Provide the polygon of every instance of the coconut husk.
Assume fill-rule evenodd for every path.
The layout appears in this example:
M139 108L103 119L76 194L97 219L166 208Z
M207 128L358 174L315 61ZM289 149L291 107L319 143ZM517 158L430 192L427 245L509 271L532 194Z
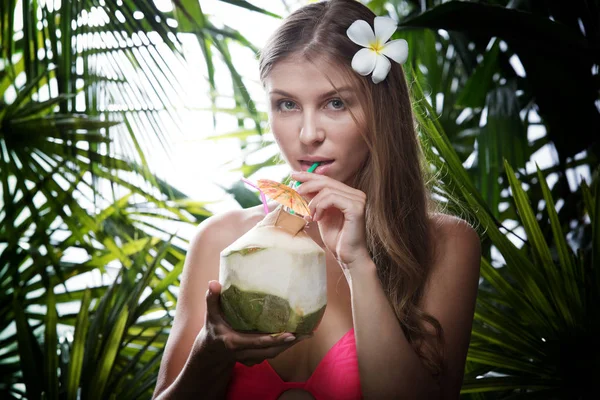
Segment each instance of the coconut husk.
M265 216L263 220L258 224L261 226L274 226L284 230L294 236L302 232L307 223L308 222L298 215L293 215L283 210L283 206L280 205L273 211Z

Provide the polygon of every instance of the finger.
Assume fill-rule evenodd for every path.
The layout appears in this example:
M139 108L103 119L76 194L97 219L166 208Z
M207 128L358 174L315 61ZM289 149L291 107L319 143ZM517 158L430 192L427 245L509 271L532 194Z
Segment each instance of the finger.
M292 333L285 333L276 337L270 335L260 334L249 334L233 331L232 333L225 335L224 341L226 341L229 348L237 350L264 348L280 345L287 343L288 338L296 339Z
M236 358L239 360L257 363L257 359L259 364L262 360L267 359L273 358L294 345L309 337L306 336L302 337L299 337L295 340L290 342L273 346L267 348L253 349L247 349L236 352Z
M328 192L322 191L313 200L309 206L311 209L314 221L319 221L324 213L325 210L332 207L337 209L343 213L346 221L358 221L364 214L364 203L358 200L349 198L342 194L336 193L329 191Z
M291 172L290 178L298 182L302 183L301 188L303 184L304 186L304 182L307 182L319 180L324 180L328 181L337 182L343 185L345 184L328 176L319 174L315 174L308 172L300 171L298 172Z
M298 172L292 172L290 176L290 178L296 181L301 183L303 186L304 182L306 182L316 180L335 180L332 178L324 175L300 171Z
M353 197L360 198L360 191L359 191L348 186L340 182L333 180L333 183L329 180L314 180L303 183L300 187L295 190L302 195L307 195L313 193L317 193L328 187L348 195L348 196Z
M363 194L365 193L342 182L325 175L303 172L293 172L290 177L296 181L302 184L294 189L298 191L303 187L308 184L314 182L321 182L325 186L333 187L338 189L349 193Z
M246 365L253 365L261 362L266 359L270 359L274 358L281 353L293 346L293 342L289 343L280 345L264 349L247 349L236 353L236 359L240 362Z
M206 317L213 322L225 322L221 313L220 299L221 287L218 281L211 280L208 285L209 287L206 293Z

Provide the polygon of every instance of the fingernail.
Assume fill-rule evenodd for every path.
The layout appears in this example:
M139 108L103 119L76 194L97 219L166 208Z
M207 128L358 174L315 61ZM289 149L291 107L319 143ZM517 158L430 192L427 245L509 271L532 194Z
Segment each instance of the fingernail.
M286 338L285 337L284 342L290 342L295 340L296 338L295 336L291 336Z

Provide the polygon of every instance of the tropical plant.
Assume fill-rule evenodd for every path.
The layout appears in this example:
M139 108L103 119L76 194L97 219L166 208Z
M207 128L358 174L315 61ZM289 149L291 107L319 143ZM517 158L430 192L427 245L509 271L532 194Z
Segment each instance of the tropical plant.
M0 2L0 190L2 194L0 217L0 398L148 397L157 375L158 363L174 306L186 239L170 233L164 222L194 225L211 215L202 202L191 199L155 175L147 161L148 136L164 142L165 126L178 128L179 118L175 109L182 85L170 70L184 63L173 10L161 13L151 1L86 0L71 2L12 0ZM113 285L99 284L85 290L97 277L113 279ZM222 34L208 28L203 32L208 36ZM179 13L187 11L179 4Z
M423 39L435 33L437 39L424 43L422 39L414 44L416 58L415 76L427 90L441 123L453 144L461 144L464 137L473 135L477 144L476 149L462 154L473 157L468 169L475 183L496 216L502 219L514 217L500 212L499 205L508 203L501 193L508 193L508 181L502 177L502 159L506 158L517 169L525 169L525 164L541 146L549 144L558 157L557 163L543 170L545 176L556 171L557 183L550 188L557 201L581 202L580 194L572 193L567 178L567 170L585 164L592 169L598 164L599 144L593 128L600 126L600 112L595 104L599 98L600 41L597 34L600 29L597 19L588 17L600 13L598 2L537 2L525 0L494 2L435 2L422 12L408 15L400 21L400 28L407 30L411 39L416 35ZM558 211L561 222L579 220L574 207L563 207ZM528 145L527 137L528 127L538 124L544 134ZM529 186L537 182L536 173L526 173L521 177ZM534 205L544 199L541 190L530 192ZM431 57L434 43L444 56ZM531 122L529 116L534 111L542 120ZM541 226L548 240L550 231L547 226ZM435 101L440 96L444 99L442 106ZM475 118L476 125L470 124L471 117ZM415 28L429 28L424 31Z
M196 34L206 63L212 112L236 116L239 130L220 137L239 137L245 156L270 146L273 155L259 164L243 163L241 170L246 176L279 162L274 141L263 133L267 115L257 109L231 59L229 47L233 42L256 53L258 49L231 26L216 28L197 0L172 0L173 9L160 11L152 1L83 0L63 3L57 9L54 1L0 1L0 257L0 398L148 398L151 394L177 294L178 277L185 254L184 240L163 227L162 221L194 225L210 215L202 202L194 201L151 172L147 131L164 146L166 132L181 125L176 109L186 88L171 71L183 61L179 32ZM592 377L600 373L592 339L598 334L599 247L599 178L570 190L566 172L579 165L598 166L598 144L585 126L598 127L598 27L598 1L536 2L530 0L473 2L401 0L367 2L377 15L395 15L401 28L394 37L409 40L412 68L405 70L414 91L420 131L428 159L442 178L435 190L453 208L466 203L482 230L486 251L463 393L466 398L583 398L594 390ZM213 57L219 53L231 75L235 106L227 109L217 107ZM560 155L557 164L528 174L525 165L535 151L550 143ZM227 189L244 208L259 203L258 198L241 184ZM256 12L281 18L246 1L221 0ZM113 281L86 289L82 281L105 274ZM520 220L526 237L520 238L505 227L508 220ZM530 126L538 124L547 133L530 143L526 135ZM515 58L522 62L525 76L515 67ZM555 172L559 180L552 186L546 182ZM542 117L538 122L529 119L534 110Z
M64 276L58 276L41 263L32 264L22 273L14 272L14 279L22 283L14 286L10 311L16 325L16 332L3 341L2 398L42 398L65 399L88 398L94 399L150 397L155 383L156 373L172 317L169 312L176 299L172 285L176 283L184 262L185 252L170 242L147 236L137 240L130 240L112 251L100 249L90 253L90 259L82 262L58 262ZM87 272L107 267L116 260L122 264L112 284L62 290L61 286L72 286L73 279ZM105 222L124 215L116 204L104 211ZM57 305L76 302L79 312L61 312ZM74 332L60 333L61 326L74 326ZM41 279L34 283L30 276L41 275ZM43 311L31 310L36 305L43 305ZM42 289L42 293L27 296ZM101 228L96 234L104 236Z
M474 398L514 399L520 398L567 399L596 399L600 393L596 387L593 377L600 373L600 353L596 350L594 340L600 333L600 313L595 305L600 301L600 186L599 167L595 172L591 187L584 182L579 186L587 219L583 231L592 233L579 242L585 245L574 250L568 243L564 226L559 219L551 192L541 169L537 169L538 180L546 203L542 219L550 221L552 240L546 239L527 195L510 164L505 159L504 164L514 206L528 237L522 242L513 243L502 230L485 200L471 181L459 158L435 116L435 112L417 82L414 89L420 131L428 159L443 179L439 184L440 194L446 194L446 201L463 203L471 210L483 233L497 249L502 257L502 263L485 257L481 258L481 274L484 281L480 286L462 393Z

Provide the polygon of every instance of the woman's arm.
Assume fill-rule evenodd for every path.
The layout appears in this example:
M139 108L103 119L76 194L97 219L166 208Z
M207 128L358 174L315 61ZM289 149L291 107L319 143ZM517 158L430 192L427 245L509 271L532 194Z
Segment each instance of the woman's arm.
M439 385L420 359L405 335L378 277L376 267L367 249L365 220L366 194L324 175L301 172L293 172L291 178L303 183L297 192L311 198L309 205L311 219L317 223L324 244L340 263L350 286L360 380L363 396L367 399L454 399L459 397L470 338L479 280L481 252L480 240L477 232L464 221L458 218L446 216L434 227L436 252L420 303L422 310L438 320L444 332L443 354L446 371L442 374Z
M352 305L361 384L365 399L391 399L395 398L418 399L458 399L461 387L471 330L479 279L480 241L476 232L465 222L452 218L437 228L440 245L440 251L425 289L421 305L424 311L436 317L443 327L445 341L444 352L447 369L438 386L407 340L383 291L372 262L366 262L353 268L349 280L352 296Z
M153 398L157 400L178 399L221 399L225 397L235 362L221 344L217 342L212 343L208 339L203 328L197 338L185 365L176 379L167 389L158 394L158 389Z
M219 279L220 252L239 236L239 229L236 228L243 219L239 209L208 218L199 225L190 243L180 280L180 287L174 320L164 351L153 398L171 398L174 394L183 399L187 394L205 397L207 392L222 390L229 378L229 363L218 357L219 349L213 349L213 344L204 342L205 335L201 331L204 326L206 310L206 294L208 290L208 281Z

